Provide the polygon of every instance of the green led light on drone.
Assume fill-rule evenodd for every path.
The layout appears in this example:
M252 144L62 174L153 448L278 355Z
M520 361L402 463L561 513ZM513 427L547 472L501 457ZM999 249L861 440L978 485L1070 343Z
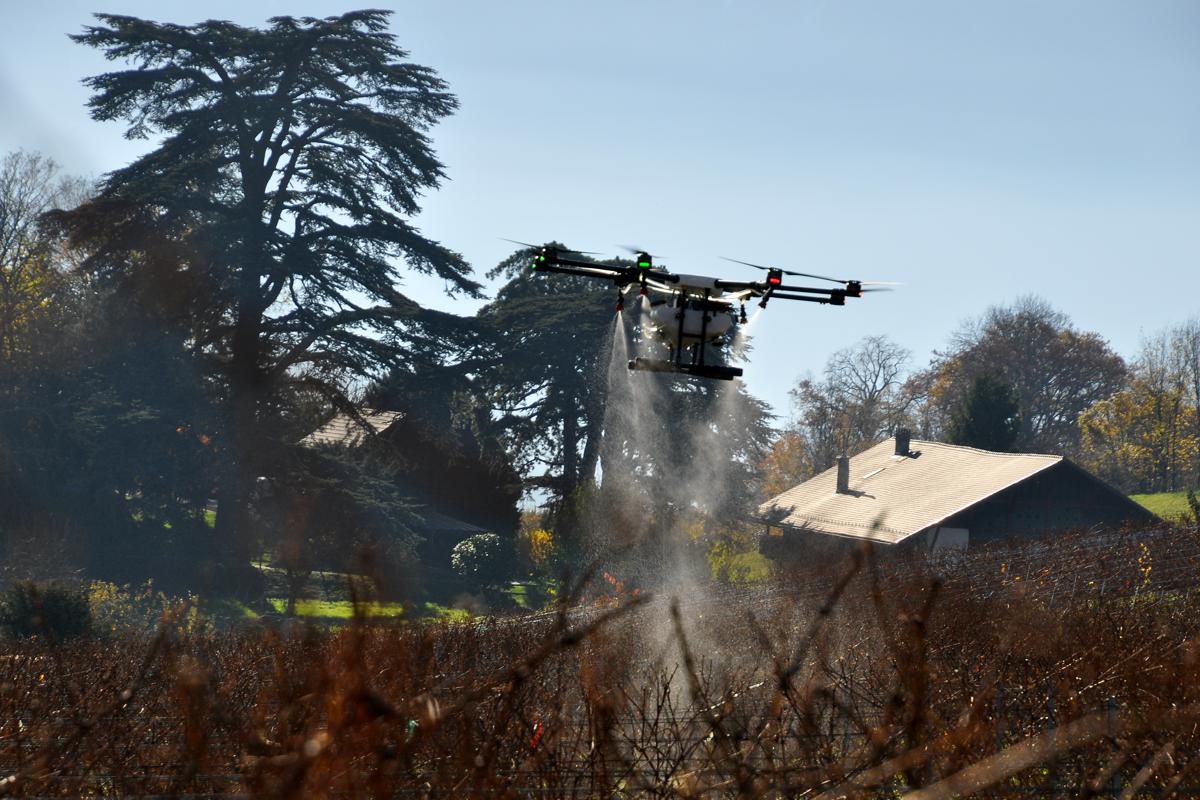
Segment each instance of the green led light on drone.
M649 268L652 264L648 261L639 261L638 263L638 267L643 268Z

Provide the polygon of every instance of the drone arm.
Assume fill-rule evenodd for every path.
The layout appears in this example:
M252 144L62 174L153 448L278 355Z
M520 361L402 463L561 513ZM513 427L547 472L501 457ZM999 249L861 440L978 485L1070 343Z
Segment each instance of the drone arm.
M775 291L797 292L813 294L822 294L832 296L839 294L845 294L845 289L834 289L818 287L788 286L790 285L777 285Z
M590 261L584 261L558 255L551 255L549 257L553 264L588 269L599 269L619 271L626 268L609 266Z
M578 260L556 255L550 263L581 269L594 270L601 270L615 278L619 276L627 283L639 283L642 276L672 284L679 282L679 276L665 271L632 267L619 267ZM538 266L539 270L547 268L544 266Z
M646 279L645 285L660 292L671 293L675 291L674 287L670 284L665 283L661 283L653 279Z
M769 292L771 297L789 297L789 299L807 299L819 302L837 302L831 298L841 295L844 299L845 290L824 288L781 285L773 285L762 282L742 282L722 280L718 280L714 282L718 288L738 293L743 292L749 292L751 296L766 296ZM801 293L791 296L779 294L779 292ZM818 295L823 297L802 297L807 294Z
M770 297L774 299L795 300L800 301L815 302L821 304L844 305L846 296L845 292L840 290L831 290L828 297L820 297L797 294L782 293L778 291L771 293Z
M715 287L725 291L738 292L747 291L760 293L768 287L764 283L758 282L732 281L721 279L715 279L713 282Z
M599 267L595 265L579 266L572 265L564 266L564 260L558 259L556 263L546 263L537 265L534 271L539 272L549 272L610 280L620 283L628 283L628 271L618 269Z

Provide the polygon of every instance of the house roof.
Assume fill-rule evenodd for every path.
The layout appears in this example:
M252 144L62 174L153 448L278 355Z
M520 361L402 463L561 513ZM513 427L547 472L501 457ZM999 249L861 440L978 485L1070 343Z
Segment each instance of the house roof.
M911 441L908 456L896 456L894 439L889 439L849 459L849 493L837 494L837 467L832 468L758 506L757 517L772 524L894 544L939 523L969 507L1062 461L1062 456L1002 453L915 439Z
M429 508L422 508L415 513L421 518L424 530L430 532L469 535L488 532L486 528L481 527L433 510Z
M309 446L335 444L333 445L355 446L361 443L367 435L361 423L349 414L339 412L321 427L306 436L299 443L303 445ZM384 411L364 408L360 410L361 416L374 433L382 432L402 416L402 412Z

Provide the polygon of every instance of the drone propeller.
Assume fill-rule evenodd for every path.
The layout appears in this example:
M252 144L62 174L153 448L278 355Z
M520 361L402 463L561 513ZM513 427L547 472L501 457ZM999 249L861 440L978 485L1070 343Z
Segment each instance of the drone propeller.
M655 253L651 253L649 250L632 245L618 245L618 248L634 256L643 255L648 255L653 258L661 258L668 257L661 254Z
M654 264L654 259L663 257L663 256L649 253L647 250L631 245L618 245L618 247L633 255L637 267L644 270L653 268Z
M797 277L805 277L843 284L854 284L859 286L878 285L894 286L903 284L896 282L870 281L860 281L852 279L837 279L825 276L764 266L726 257L720 257L724 260L741 264L765 271L776 270L781 273Z
M768 271L776 268L769 267L722 256L721 259L734 263L740 264L761 270ZM786 270L779 270L780 272L791 275L799 275L799 273L790 272Z
M501 240L531 248L538 248L542 245L537 245L530 243L514 240L504 237L497 237Z
M845 284L852 281L838 279L814 274L791 271L785 271L787 274L799 277L805 277L837 283Z
M505 237L497 237L502 240L525 247L539 250L549 245L540 245L509 239ZM603 255L603 253L592 251L582 251L573 249L566 247L558 247L557 249L565 253L572 253L582 255Z

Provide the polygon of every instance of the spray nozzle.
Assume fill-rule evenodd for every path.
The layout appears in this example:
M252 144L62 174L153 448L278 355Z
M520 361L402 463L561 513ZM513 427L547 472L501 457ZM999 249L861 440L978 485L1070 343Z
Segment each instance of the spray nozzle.
M740 305L739 324L748 324L748 318L746 312L744 303Z

